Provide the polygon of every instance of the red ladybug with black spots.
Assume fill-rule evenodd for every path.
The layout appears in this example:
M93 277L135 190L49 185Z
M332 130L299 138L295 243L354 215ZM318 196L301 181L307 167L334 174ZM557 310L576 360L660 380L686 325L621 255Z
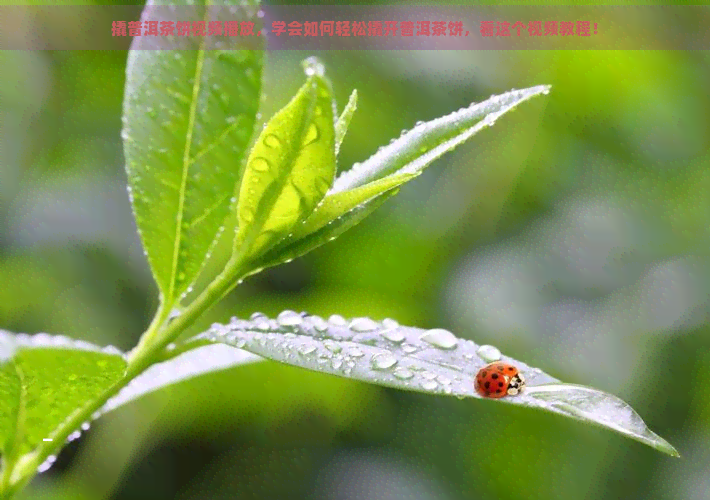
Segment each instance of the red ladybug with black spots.
M489 398L500 398L509 395L513 396L519 394L525 385L525 381L523 376L515 366L501 362L495 362L487 365L480 369L476 376L474 384L476 390L481 396Z

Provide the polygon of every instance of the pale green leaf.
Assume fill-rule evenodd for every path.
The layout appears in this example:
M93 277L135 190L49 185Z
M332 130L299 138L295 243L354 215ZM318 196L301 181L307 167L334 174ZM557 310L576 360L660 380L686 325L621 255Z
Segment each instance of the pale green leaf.
M391 190L419 175L420 174L397 174L372 182L349 191L339 192L326 196L310 217L297 227L289 239L297 240L322 228L331 222L364 203L383 193Z
M124 125L122 134L131 199L138 229L163 302L172 305L197 277L211 245L231 208L254 126L260 95L263 51L259 50L262 37L224 37L219 48L207 44L215 44L211 37L163 37L141 36L134 38L128 57L123 115ZM211 2L207 9L203 0L194 6L183 6L178 12L150 1L144 10L143 19L166 21L198 21L253 20L258 24L256 1L248 1L230 10L227 1Z
M228 344L272 360L321 372L400 389L461 398L481 398L474 388L474 378L481 368L492 361L502 361L517 366L527 383L520 394L487 400L493 403L500 402L536 408L570 417L615 431L673 456L679 456L676 450L665 440L651 431L632 408L617 397L592 388L562 383L538 369L502 354L494 346L479 346L469 340L462 339L443 329L426 330L401 326L394 320L374 321L368 318L356 318L349 321L335 314L326 320L316 316L301 315L291 311L284 311L274 320L264 316L246 320L233 319L229 325L217 325L195 338Z
M344 214L330 221L319 229L298 239L289 237L267 252L256 261L250 274L258 272L265 268L274 266L301 256L326 243L333 240L362 221L379 207L388 199L398 193L398 188L394 187L357 206Z
M549 93L550 86L542 85L522 90L514 90L497 96L493 96L487 100L428 122L418 124L388 145L383 147L367 160L340 175L333 185L333 192L345 191L397 172L402 173L412 173L421 171L432 162L465 141L484 128L493 125L498 118L522 102L540 94Z
M353 115L357 107L357 90L353 90L350 96L347 104L335 125L335 152L336 158L339 153L340 146L346 134Z
M334 130L331 89L326 79L317 73L310 76L305 84L291 101L270 120L262 132L250 154L242 181L237 214L239 227L235 240L235 250L244 255L252 255L264 250L289 234L298 223L308 217L323 198L331 185L335 174Z

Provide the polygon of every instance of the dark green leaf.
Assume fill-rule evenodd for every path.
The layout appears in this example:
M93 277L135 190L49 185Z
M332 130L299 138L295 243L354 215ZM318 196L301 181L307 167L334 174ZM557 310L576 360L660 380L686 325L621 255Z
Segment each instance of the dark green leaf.
M135 37L129 54L124 105L124 148L133 209L149 262L165 303L172 305L197 277L210 247L230 210L242 169L243 159L253 131L259 101L262 69L262 51L245 43L261 44L261 37L225 37L219 50L207 45L209 37L151 37ZM201 1L196 7L181 7L180 16L194 12L194 20L212 21L257 19L255 3L230 10L224 7L228 1L206 8ZM149 2L143 13L144 19L171 21L170 15L177 16L176 12Z
M100 348L85 342L75 341L64 337L41 334L32 336L18 335L0 331L0 448L4 454L17 456L30 452L46 439L51 440L55 429L75 411L101 394L123 376L126 366L123 355L114 348Z

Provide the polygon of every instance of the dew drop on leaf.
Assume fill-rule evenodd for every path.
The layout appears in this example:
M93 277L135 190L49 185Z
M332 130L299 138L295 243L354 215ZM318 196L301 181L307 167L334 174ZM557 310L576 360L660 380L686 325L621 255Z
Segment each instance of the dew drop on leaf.
M299 325L303 322L303 318L295 312L290 310L285 310L280 313L277 318L277 322L282 326L295 326Z
M491 345L481 345L477 350L477 354L485 361L489 363L497 361L501 359L501 353L499 349Z
M250 167L257 171L261 172L265 172L269 170L270 166L267 160L261 157L257 157L250 162Z
M421 383L422 388L426 390L431 391L435 390L438 386L437 382L433 380L426 380Z
M326 321L324 319L319 316L312 316L308 319L310 319L311 323L316 330L320 332L324 332L328 330L328 325Z
M393 329L388 329L381 332L381 335L386 339L392 342L396 343L400 343L404 341L405 337L404 333L402 331L395 328L391 328Z
M317 126L313 122L309 126L302 143L302 147L305 147L315 142L319 139L319 134Z
M330 316L328 321L333 325L336 326L346 326L347 322L343 316L336 314L334 314Z
M387 370L392 367L398 362L396 358L391 354L386 353L378 353L372 357L371 362L372 368L376 370Z
M413 372L405 368L399 367L394 370L393 375L397 378L404 380L408 380L412 378L415 374Z
M317 350L317 348L316 347L311 345L312 346L301 346L298 351L298 353L305 356L311 354Z
M269 134L265 136L264 140L264 144L269 147L274 149L282 147L281 146L281 141L276 135L272 134Z
M389 318L385 318L382 322L382 324L385 328L390 329L398 328L400 326L398 322L396 320Z
M450 332L444 329L431 329L421 335L420 339L430 344L435 347L443 349L452 349L456 347L457 343L456 337Z
M364 317L355 318L351 321L350 326L351 329L358 332L363 332L372 331L378 328L378 324L370 318Z
M325 75L325 68L323 64L320 59L314 56L312 56L307 58L301 63L306 76L311 76L316 75L321 77Z
M352 348L348 351L348 355L357 358L364 356L364 352L360 349L356 347L355 347L353 348Z
M324 347L330 351L335 353L339 353L342 349L342 347L337 343L333 341L328 339L323 342Z

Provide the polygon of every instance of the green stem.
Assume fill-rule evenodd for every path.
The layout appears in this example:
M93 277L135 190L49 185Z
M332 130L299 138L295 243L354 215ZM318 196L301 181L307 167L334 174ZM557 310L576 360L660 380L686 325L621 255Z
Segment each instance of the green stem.
M233 257L219 276L176 318L165 324L170 312L170 308L161 306L136 347L129 353L127 369L124 376L101 395L76 411L57 428L52 442L42 442L35 451L21 458L8 474L10 478L10 483L7 488L0 489L0 498L11 498L31 480L40 465L63 445L70 434L80 427L82 423L91 420L91 415L102 407L110 398L116 394L132 380L152 365L165 359L165 347L196 321L199 317L232 289L247 273L243 271L245 264L242 259ZM193 347L200 347L199 343Z

